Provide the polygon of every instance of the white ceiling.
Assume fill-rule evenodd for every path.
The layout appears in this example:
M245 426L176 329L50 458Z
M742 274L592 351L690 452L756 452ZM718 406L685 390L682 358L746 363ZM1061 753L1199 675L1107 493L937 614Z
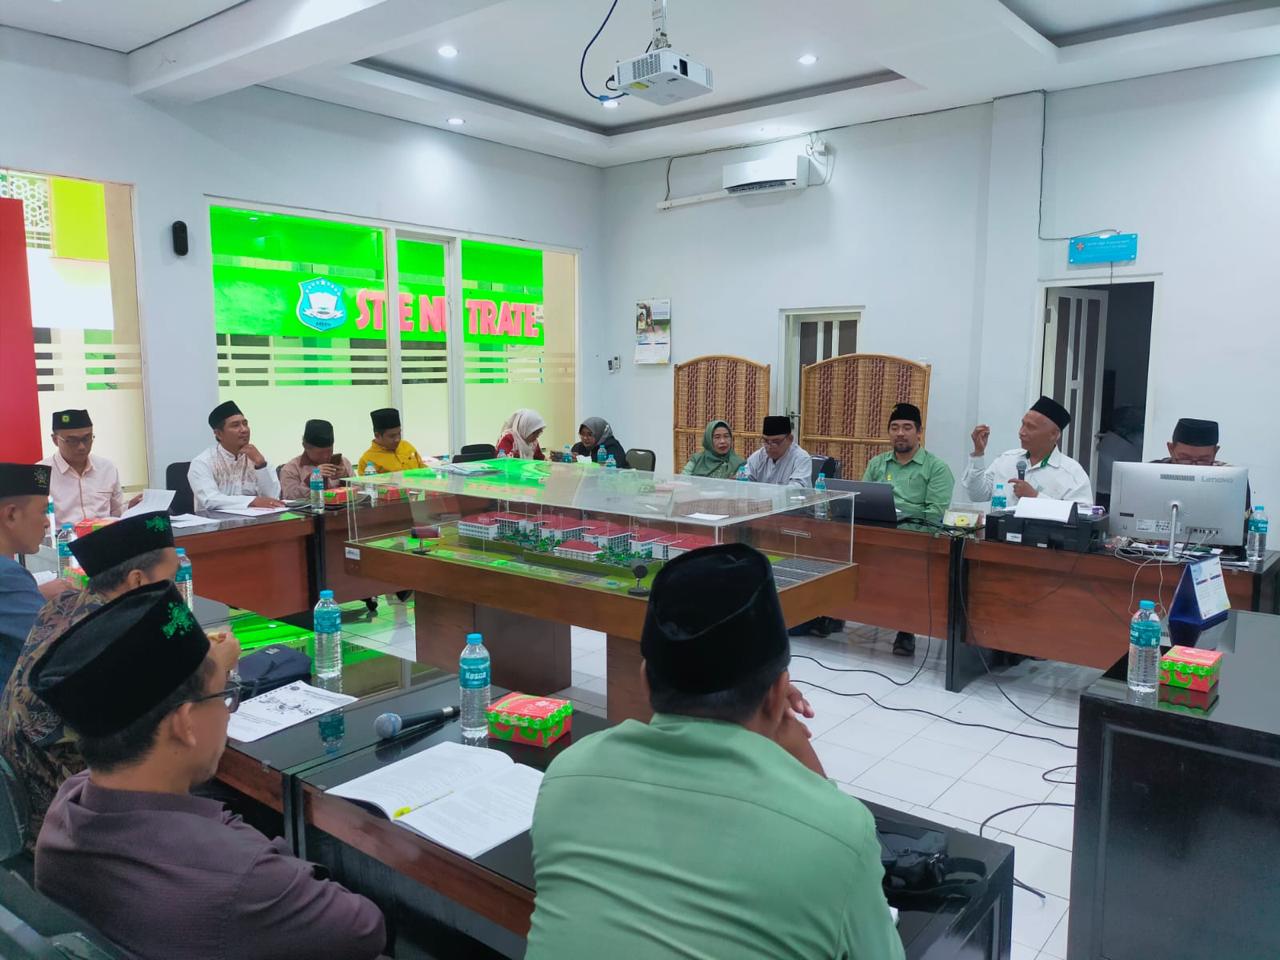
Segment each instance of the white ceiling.
M668 121L675 115L724 109L731 104L833 85L884 72L884 67L860 49L849 4L806 2L795 4L786 17L778 17L778 0L670 0L667 26L673 49L713 68L715 92L666 108L634 98L622 98L617 109L605 110L582 90L578 72L583 50L608 9L609 0L520 0L519 4L505 4L492 16L439 25L421 42L369 61L367 65L438 84L472 91L501 102L519 104L544 114L596 129ZM648 0L622 0L586 60L585 78L592 91L602 94L616 62L644 53L652 33ZM446 42L460 51L457 57L445 60L436 51ZM817 55L819 62L807 67L796 62L803 53ZM752 24L768 25L768 29L750 29Z
M1238 0L1003 0L1004 4L1036 30L1052 40L1079 34L1101 31L1123 25L1142 25L1144 21L1162 21L1166 18L1214 16L1225 7L1247 6Z
M126 53L235 6L241 0L0 0L0 24L52 35Z
M188 104L259 84L317 99L600 166L774 139L873 120L953 107L1033 90L1056 90L1280 53L1280 0L790 0L668 0L668 33L674 48L714 70L715 92L664 109L627 97L616 110L604 110L583 91L578 79L578 60L612 0L242 0L0 0L0 23L129 52L129 78L136 96ZM587 58L587 84L598 93L617 59L641 54L650 38L650 0L618 0L616 13ZM460 51L452 61L435 53L446 42ZM805 52L820 58L809 68L795 62Z

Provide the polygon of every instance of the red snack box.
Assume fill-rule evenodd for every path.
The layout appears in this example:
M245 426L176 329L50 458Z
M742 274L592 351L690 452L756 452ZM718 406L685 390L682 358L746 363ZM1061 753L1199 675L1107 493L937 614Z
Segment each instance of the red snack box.
M1164 685L1203 692L1210 690L1218 681L1222 652L1214 650L1207 650L1178 645L1171 648L1160 660L1160 682Z
M546 747L572 730L572 702L565 700L513 692L507 694L491 705L486 714L490 737L525 744Z

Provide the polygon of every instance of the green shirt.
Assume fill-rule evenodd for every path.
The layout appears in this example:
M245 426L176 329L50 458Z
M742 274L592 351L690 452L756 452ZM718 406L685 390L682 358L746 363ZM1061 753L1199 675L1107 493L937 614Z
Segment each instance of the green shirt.
M887 482L892 484L897 508L902 511L904 519L924 520L939 524L952 499L954 484L954 474L944 461L921 447L905 465L899 463L892 451L876 456L868 464L862 480L873 482Z
M612 960L681 958L894 960L905 955L881 887L883 876L873 818L862 803L815 774L772 741L739 725L672 715L655 715L648 725L631 719L571 746L549 766L539 794L532 825L536 896L526 960Z

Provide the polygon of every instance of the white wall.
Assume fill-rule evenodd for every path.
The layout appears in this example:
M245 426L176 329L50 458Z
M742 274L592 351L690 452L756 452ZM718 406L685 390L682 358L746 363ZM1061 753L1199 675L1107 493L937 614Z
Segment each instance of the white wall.
M710 353L728 353L770 363L776 410L782 407L783 372L778 354L780 311L791 308L852 305L865 308L858 336L859 351L898 354L934 364L928 438L931 448L953 460L962 454L961 437L968 432L973 303L983 281L978 238L984 231L992 106L985 105L924 117L860 126L829 134L837 163L830 184L798 192L730 199L658 212L654 206L665 194L665 160L609 169L604 183L609 206L605 240L609 255L600 355L623 357L623 371L608 376L608 400L588 412L609 418L624 445L655 449L661 470L672 468L672 368L632 365L631 301L644 296L671 297L673 363ZM720 166L739 157L717 154L674 161L671 195L684 196L720 188ZM745 159L769 150L794 153L804 148L802 140L740 152Z
M159 107L132 96L126 87L124 57L101 50L0 27L0 86L4 104L0 135L0 166L133 184L152 480L159 483L166 463L188 458L211 441L205 418L217 399L206 194L506 237L581 249L581 324L591 324L598 314L604 265L599 242L602 173L582 165L255 87L190 108ZM180 218L189 225L191 254L181 260L172 254L169 225Z
M665 192L665 161L638 164L606 171L608 275L600 354L629 357L628 306L638 296L672 297L674 361L723 351L774 364L773 381L779 386L778 310L789 307L849 304L866 307L859 349L927 359L933 366L928 445L961 473L975 420L993 426L992 449L1015 447L1017 420L1038 391L1043 286L1107 282L1107 268L1068 269L1066 241L1037 241L1042 95L1028 94L985 105L828 133L838 159L831 185L791 194L722 200L660 213L654 208ZM1144 276L1156 282L1145 456L1159 456L1175 421L1183 415L1221 420L1224 459L1251 467L1255 490L1280 496L1280 429L1275 426L1274 376L1280 359L1272 238L1280 203L1280 57L1048 94L1043 237L1063 237L1114 226L1140 233L1139 260L1115 270L1115 277ZM610 417L624 444L654 448L665 467L671 458L671 371L626 363L598 414ZM720 165L763 152L760 148L675 161L673 197L714 189ZM797 152L802 141L769 148Z
M1060 235L1111 226L1139 233L1139 257L1133 266L1116 269L1116 275L1152 275L1156 282L1144 456L1165 456L1164 446L1179 416L1215 419L1221 423L1222 460L1250 467L1255 503L1280 496L1280 428L1276 421L1276 374L1280 364L1280 325L1277 321L1275 226L1280 213L1280 58L1269 58L1053 94L1048 107L1045 235ZM1041 276L1105 283L1107 270L1068 271L1064 244L1046 244L1042 251Z

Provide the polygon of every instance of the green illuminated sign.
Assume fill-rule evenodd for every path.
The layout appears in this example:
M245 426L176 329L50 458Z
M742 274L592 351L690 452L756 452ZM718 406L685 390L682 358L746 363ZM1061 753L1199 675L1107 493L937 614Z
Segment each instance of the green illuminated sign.
M215 328L218 333L311 338L384 339L390 323L398 323L401 340L445 341L447 312L443 245L401 238L397 243L399 289L395 304L388 304L385 281L384 234L375 228L287 215L212 206L210 212L215 300ZM532 249L466 240L461 242L464 338L467 342L527 345L544 344L542 253Z

